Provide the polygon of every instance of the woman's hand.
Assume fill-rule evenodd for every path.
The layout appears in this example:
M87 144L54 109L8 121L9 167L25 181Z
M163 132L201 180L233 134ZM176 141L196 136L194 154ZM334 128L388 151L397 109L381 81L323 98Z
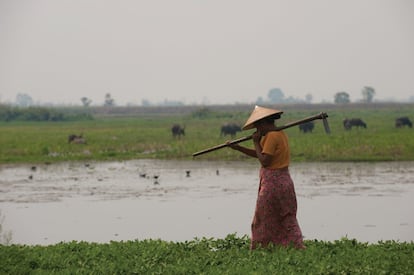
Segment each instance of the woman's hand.
M231 143L231 141L227 141L226 143L228 147L232 148L230 149L238 150L240 147L241 146L236 143Z
M255 149L248 148L240 145L236 143L232 143L231 141L227 141L226 143L228 147L232 148L231 149L239 151L251 157L257 158L256 151Z
M257 131L252 134L252 138L254 143L259 143L261 139L262 136L260 132Z

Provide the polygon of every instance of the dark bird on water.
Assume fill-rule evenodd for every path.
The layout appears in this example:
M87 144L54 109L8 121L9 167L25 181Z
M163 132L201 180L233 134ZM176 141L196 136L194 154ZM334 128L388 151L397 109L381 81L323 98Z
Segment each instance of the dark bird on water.
M154 180L154 185L158 185L160 183L158 181L159 175L154 175L153 177L155 181Z

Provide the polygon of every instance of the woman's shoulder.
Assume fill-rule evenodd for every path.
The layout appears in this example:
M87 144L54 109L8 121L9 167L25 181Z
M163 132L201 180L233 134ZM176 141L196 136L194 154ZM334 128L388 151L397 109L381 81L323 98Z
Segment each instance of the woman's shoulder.
M272 131L267 134L270 136L276 136L274 137L281 136L286 136L286 133L284 131L280 130L281 131Z
M283 140L288 140L288 138L287 134L283 131L272 131L268 133L267 136L270 140L282 141Z

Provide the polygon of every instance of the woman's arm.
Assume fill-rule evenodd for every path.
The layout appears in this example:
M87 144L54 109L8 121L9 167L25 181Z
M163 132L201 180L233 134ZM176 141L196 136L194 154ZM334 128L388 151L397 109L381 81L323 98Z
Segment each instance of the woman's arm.
M233 149L241 152L251 157L257 158L256 151L252 149L242 146L241 146L237 144L229 144L229 147Z
M260 141L255 140L254 143L255 149L251 149L237 144L229 144L229 147L233 149L241 152L251 157L258 158L259 161L263 167L267 167L271 162L271 156L267 154L262 153L262 148L260 144Z
M272 158L270 155L263 153L262 152L262 147L260 144L260 140L254 139L255 153L255 154L262 166L262 167L266 167L270 165L271 164Z

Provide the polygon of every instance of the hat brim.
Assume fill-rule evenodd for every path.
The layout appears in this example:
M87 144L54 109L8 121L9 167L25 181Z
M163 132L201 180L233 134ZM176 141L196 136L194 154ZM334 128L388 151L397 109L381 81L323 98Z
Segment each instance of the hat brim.
M243 127L242 126L242 130L248 130L254 128L254 123L265 118L272 117L270 116L275 116L283 114L283 111L280 110L267 108L259 106L256 105L250 116Z

